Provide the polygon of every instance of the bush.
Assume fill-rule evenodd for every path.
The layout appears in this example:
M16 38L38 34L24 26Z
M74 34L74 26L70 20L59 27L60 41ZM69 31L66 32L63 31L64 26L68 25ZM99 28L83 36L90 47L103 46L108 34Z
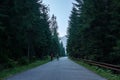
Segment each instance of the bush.
M13 60L14 59L8 59L8 60L7 64L5 64L7 68L12 68L17 66L18 62Z
M29 59L25 57L22 57L22 58L18 60L19 65L24 65L29 63Z

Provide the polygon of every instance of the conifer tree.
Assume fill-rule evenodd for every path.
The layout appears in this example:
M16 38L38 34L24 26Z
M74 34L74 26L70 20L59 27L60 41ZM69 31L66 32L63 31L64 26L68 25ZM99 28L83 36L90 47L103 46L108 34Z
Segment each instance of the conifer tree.
M118 10L120 6L119 5L120 1L104 0L74 0L77 2L75 3L74 4L73 9L70 18L68 32L68 38L67 51L69 55L77 58L77 57L81 58L85 58L98 61L110 63L114 63L113 62L118 64L119 63L113 61L116 61L115 55L119 57L119 46L119 30L120 32L119 23L119 14ZM114 57L110 57L113 56L114 54ZM112 7L114 6L115 8ZM74 14L74 18L73 16Z
M56 19L56 16L52 15L51 22L51 26L50 24L51 28L50 26L52 34L52 49L51 53L55 55L53 56L60 55L60 45L59 41L58 32L57 31L58 27Z
M13 65L17 63L17 64L25 64L29 61L32 61L33 57L40 58L42 58L46 56L50 53L52 41L51 42L52 38L51 33L50 31L48 11L48 7L43 4L41 0L4 0L5 1L0 1L0 64L6 65L6 67L13 67ZM15 61L16 63L14 63ZM12 64L13 62L14 64Z

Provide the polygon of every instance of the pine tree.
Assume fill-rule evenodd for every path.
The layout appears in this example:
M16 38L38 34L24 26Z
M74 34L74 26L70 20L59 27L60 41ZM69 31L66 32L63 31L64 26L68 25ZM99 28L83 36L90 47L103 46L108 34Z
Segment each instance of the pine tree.
M57 31L58 27L56 19L57 18L53 15L51 19L51 25L50 23L52 35L52 47L51 45L52 49L51 53L55 55L53 56L60 55L60 45L59 41L58 32Z
M67 51L70 56L72 56L77 57L79 54L80 48L78 47L82 44L78 42L80 42L80 35L79 34L80 30L78 29L82 28L78 26L80 25L79 22L79 17L78 19L79 15L79 12L75 5L74 5L72 10L72 14L71 14L69 23L68 34L68 38Z
M62 42L60 44L60 56L65 56L65 49Z
M70 24L68 30L68 39L67 50L70 55L74 57L86 58L88 59L105 62L112 63L115 61L116 61L115 56L119 56L118 51L119 53L119 47L116 46L119 46L119 30L120 32L119 23L119 11L118 13L119 5L119 1L105 0L75 0L76 2L74 4L72 12L69 23ZM113 56L114 54L114 57L110 57ZM116 8L113 8L114 7Z
M6 65L6 67L13 67L13 65L16 64L15 61L18 64L25 64L29 61L32 61L33 58L42 58L46 56L50 53L52 41L51 41L52 39L50 30L49 25L48 8L43 4L41 0L40 1L36 0L3 0L5 1L0 1L0 64Z

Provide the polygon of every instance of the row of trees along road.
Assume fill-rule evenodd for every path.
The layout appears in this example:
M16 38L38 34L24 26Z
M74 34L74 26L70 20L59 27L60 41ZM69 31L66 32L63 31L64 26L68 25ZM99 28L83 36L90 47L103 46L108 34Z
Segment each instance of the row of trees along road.
M60 42L60 40L58 36L58 32L57 31L58 27L56 19L56 16L52 15L50 27L52 34L52 45L53 43L52 49L52 53L54 56L57 55L61 56L65 56L65 47L64 49L63 44L64 43Z
M71 14L69 19L68 38L67 51L70 56L77 58L84 58L97 61L110 63L115 64L120 64L120 0L75 0L75 3L73 3L73 6Z
M41 0L0 0L0 69L4 68L13 67L18 64L20 65L25 64L32 61L36 59L41 59L49 55L53 52L57 50L57 49L53 47L55 46L58 48L58 46L56 46L59 42L59 39L57 42L57 44L55 44L56 36L57 38L58 39L58 35L55 33L58 31L56 31L53 36L50 30L50 22L48 14L49 10L48 7L43 4Z

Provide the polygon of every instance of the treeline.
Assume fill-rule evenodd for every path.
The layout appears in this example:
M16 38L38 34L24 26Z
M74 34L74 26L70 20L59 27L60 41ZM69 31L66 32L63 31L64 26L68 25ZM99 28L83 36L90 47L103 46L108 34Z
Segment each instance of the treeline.
M58 31L57 33L58 25L56 20L56 16L52 15L50 26L50 27L52 34L52 44L53 44L52 48L52 52L51 52L54 56L55 58L56 55L61 56L65 56L65 49L62 42L60 42L60 40L58 36Z
M75 0L75 3L73 3L73 8L70 16L68 32L68 38L67 51L70 56L77 58L83 58L97 61L109 63L116 64L120 64L120 21L120 1L118 0Z
M50 22L51 22L49 18L49 10L47 6L42 3L42 0L1 0L0 3L0 69L6 68L13 67L16 65L21 65L26 64L33 61L37 59L42 59L47 56L51 54L52 52L56 52L56 50L53 46L59 47L54 44L55 42L54 36L58 37L58 34L54 35L52 35L52 33L50 29ZM59 41L58 42L59 44Z

